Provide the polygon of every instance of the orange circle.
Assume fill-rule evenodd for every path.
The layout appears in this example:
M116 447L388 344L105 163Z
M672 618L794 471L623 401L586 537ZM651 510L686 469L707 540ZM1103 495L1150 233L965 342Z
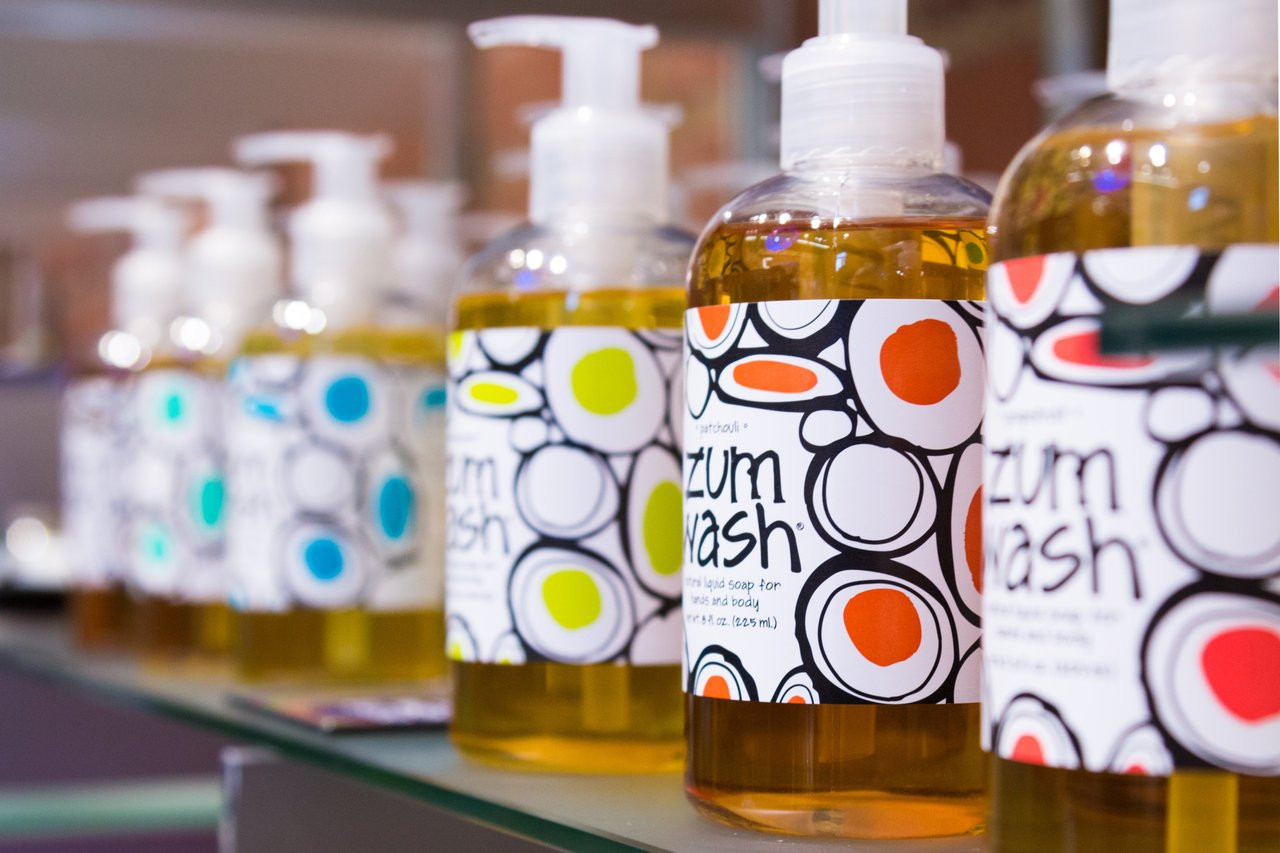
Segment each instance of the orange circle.
M912 600L902 591L886 588L875 588L856 594L845 603L843 616L846 633L860 654L870 662L879 666L887 666L907 660L919 650L922 637L921 623Z
M698 308L698 317L704 332L709 340L716 341L724 331L729 321L731 310L731 305L713 305Z
M729 686L725 678L719 675L713 675L707 679L704 685L702 693L704 697L710 698L731 699L731 694Z
M982 490L980 486L972 498L966 514L964 529L964 548L965 560L975 588L981 594L983 587Z
M800 393L813 389L818 383L817 374L810 369L794 364L769 360L756 360L736 365L733 370L733 380L744 387L779 393Z
M803 696L798 695L794 695L787 700L787 704L808 704Z
M1030 764L1044 765L1045 761L1042 747L1039 741L1033 735L1025 734L1018 738L1013 748L1011 756L1012 760Z
M961 378L961 370L956 333L948 323L937 319L924 319L898 328L886 338L880 349L880 367L886 385L893 394L905 402L917 405L932 405L940 402L957 389Z

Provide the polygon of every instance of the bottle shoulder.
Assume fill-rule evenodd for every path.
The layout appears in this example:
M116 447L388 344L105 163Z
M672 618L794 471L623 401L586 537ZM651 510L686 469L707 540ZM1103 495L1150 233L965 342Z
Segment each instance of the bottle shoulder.
M474 294L540 291L582 291L608 288L641 289L683 286L688 257L695 243L695 236L673 225L583 223L555 226L526 223L493 240L463 264L455 290L455 298Z
M1277 238L1276 196L1277 129L1274 100L1263 96L1230 98L1224 93L1169 93L1137 97L1108 96L1090 101L1047 127L1020 150L999 183L991 215L993 256L996 260L1058 251L1163 244L1188 244L1217 249L1234 242L1275 242Z

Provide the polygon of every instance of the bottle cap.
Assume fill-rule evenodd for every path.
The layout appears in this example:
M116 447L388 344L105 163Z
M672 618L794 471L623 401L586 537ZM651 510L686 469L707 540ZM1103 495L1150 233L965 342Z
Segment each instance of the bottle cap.
M135 353L133 358L116 359L119 367L136 367L145 363L147 354L161 345L172 322L181 310L182 244L187 223L180 211L157 200L144 197L94 197L75 203L69 209L66 222L69 228L82 233L125 231L131 235L133 245L113 265L111 273L111 306L113 334L123 334L134 339L124 350Z
M906 33L907 0L819 0L819 34L785 56L782 69L780 162L784 171L803 161L819 158L917 164L936 169L942 165L944 141L944 63L941 53Z
M610 19L548 16L512 16L473 23L467 30L474 43L482 48L504 45L524 45L559 49L562 53L562 102L533 122L530 161L530 219L536 224L565 219L642 218L660 222L667 218L668 130L662 119L639 103L640 53L658 42L658 30L652 26L637 26Z
M1276 80L1277 73L1277 0L1119 0L1111 0L1107 76L1107 88L1116 92L1134 84L1178 77L1197 77L1211 79Z
M255 166L297 161L309 162L313 168L312 197L291 212L287 223L290 275L295 295L306 304L312 314L304 325L309 331L374 323L378 308L395 283L392 262L394 231L393 217L378 192L378 162L392 150L388 138L381 136L364 136L335 131L286 131L250 135L237 140L234 147L235 158L244 165Z
M466 195L462 185L453 181L404 180L384 183L384 191L399 215L400 228L394 255L397 284L392 306L396 315L404 314L442 327L446 322L451 293L458 268L462 261L459 217Z
M274 183L266 176L223 167L163 169L138 176L134 186L143 195L172 200L201 200L208 205L207 225L188 241L184 255L184 268L187 310L199 322L180 335L181 342L190 348L208 351L237 346L247 332L263 320L282 293L282 261L280 243L269 227L268 206Z

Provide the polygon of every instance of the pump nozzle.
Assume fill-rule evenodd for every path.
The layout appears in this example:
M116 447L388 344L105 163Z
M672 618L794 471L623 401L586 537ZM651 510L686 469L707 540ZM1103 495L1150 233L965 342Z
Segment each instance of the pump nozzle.
M393 286L392 256L393 226L391 215L378 193L378 162L392 150L388 138L381 136L364 136L335 131L289 131L258 134L239 138L234 145L235 156L242 164L255 166L294 161L309 162L313 167L313 196L291 213L288 222L291 274L296 295L318 313L315 328L347 326L376 321L377 308Z
M640 53L658 42L658 31L652 26L637 26L610 19L545 16L514 16L472 23L467 32L478 47L521 45L552 48L563 52L561 105L534 121L531 144L530 191L530 217L535 223L563 219L639 218L660 221L666 218L667 128L639 103Z
M803 161L821 158L912 165L938 169L943 160L943 60L941 54L907 33L907 0L819 0L819 34L786 56L782 69L781 165L786 170Z
M209 227L229 227L249 229L268 229L267 205L275 183L267 175L249 173L226 167L202 167L165 169L141 174L135 181L135 189L142 195L164 199L204 201L209 207Z
M313 198L335 198L368 199L376 194L378 163L392 151L391 141L383 135L363 136L336 131L278 131L245 136L235 141L234 152L236 160L248 166L260 166L289 162L307 162L313 166Z
M165 169L140 175L134 185L143 194L168 199L205 201L209 206L209 223L189 242L184 255L188 309L211 330L206 347L234 348L254 325L263 321L272 305L281 295L282 252L277 239L270 229L267 206L275 183L267 176L223 167Z
M181 246L187 223L180 211L157 200L141 197L100 197L81 201L70 206L66 220L69 228L83 233L125 231L131 235L133 245L113 266L111 274L111 298L112 326L137 340L139 346L134 356L118 366L135 367L144 362L143 354L159 345L181 306Z

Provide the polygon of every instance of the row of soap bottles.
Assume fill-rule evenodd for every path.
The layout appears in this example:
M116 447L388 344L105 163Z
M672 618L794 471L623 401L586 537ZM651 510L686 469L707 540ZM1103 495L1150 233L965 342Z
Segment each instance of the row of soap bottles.
M508 236L473 260L462 277L450 345L448 636L457 692L453 739L469 755L518 767L590 771L660 769L678 762L681 717L673 705L676 666L684 672L687 792L700 811L730 823L790 833L900 838L980 832L987 815L988 768L979 741L1015 737L997 750L992 834L999 850L1102 849L1120 838L1132 849L1272 849L1280 838L1274 804L1274 707L1226 737L1244 737L1261 756L1198 751L1148 723L1133 764L1107 770L1092 752L1072 762L1050 721L980 719L982 594L993 550L982 547L984 380L1026 371L1029 342L988 351L981 301L991 260L1174 241L1213 250L1244 241L1276 244L1275 87L1274 4L1239 0L1226 34L1209 35L1219 10L1189 1L1161 11L1123 0L1113 2L1112 97L1068 117L1029 145L1006 177L990 233L986 193L939 171L944 153L941 57L907 34L903 0L822 0L819 32L783 64L782 174L729 201L696 242L685 295L672 269L686 238L660 228L661 136L636 110L636 50L653 42L648 30L532 18L473 27L478 44L512 41L564 48L565 106L534 126L531 228ZM1249 642L1280 637L1273 608L1274 564L1242 589ZM1274 526L1276 488L1263 477L1229 502L1250 540ZM732 578L773 599L771 616L730 620L708 609ZM1003 440L1070 441L1083 432L1049 412L1003 425ZM1131 671L1111 683L1081 685L1084 704L1141 703L1146 685ZM1254 715L1278 677L1273 654L1255 643L1251 665L1263 684L1239 707ZM1260 471L1275 452L1275 400L1243 430L1267 429ZM1156 170L1134 169L1129 149L1158 138ZM1097 429L1117 428L1104 400L1081 410ZM1009 319L996 307L997 331L1040 329L1028 315ZM1019 285L1013 307L1038 315L1038 290ZM1114 637L1095 637L1096 672L1108 671ZM1142 619L1129 612L1123 654L1136 655ZM1154 575L1179 571L1167 552L1142 555ZM1016 668L1000 673L1002 696L1027 679ZM1013 607L987 617L985 628L1006 629ZM688 306L683 355L675 314ZM1215 711L1185 711L1212 730ZM1199 217L1208 191L1223 208ZM673 578L683 562L683 613ZM577 163L576 182L555 164Z
M455 220L462 199L455 184L423 182L377 184L377 162L389 149L382 138L299 131L240 139L236 154L249 166L297 160L312 162L314 195L288 217L290 292L283 286L284 255L268 221L272 183L263 175L222 168L162 170L139 177L136 197L90 200L73 207L68 223L77 231L127 230L134 242L112 271L112 329L98 341L97 370L74 380L66 394L64 471L68 526L82 576L75 607L78 630L85 645L118 644L136 636L145 651L168 659L193 651L217 656L232 649L244 677L433 675L443 671L439 625L443 327L449 288L459 261ZM372 579L346 598L309 597L304 582L271 574L289 553L305 563L314 540L322 540L370 576L383 564L399 571L397 583L375 591ZM366 382L368 403L382 419L372 427L350 418L330 436L306 443L304 427L320 417L301 408L326 392L299 381L303 371L323 371L333 360L347 387ZM350 436L386 453L376 474L361 469ZM285 543L262 525L295 526L310 519L313 539ZM204 224L189 239L184 202L202 200ZM279 380L265 389L252 386L253 370L265 360ZM361 534L361 525L381 532L400 553L387 555ZM286 469L301 451L318 446L332 455ZM360 538L350 544L340 536L353 526ZM378 492L356 494L357 478ZM288 474L313 477L311 483L287 481ZM304 506L286 503L295 494L312 503Z

